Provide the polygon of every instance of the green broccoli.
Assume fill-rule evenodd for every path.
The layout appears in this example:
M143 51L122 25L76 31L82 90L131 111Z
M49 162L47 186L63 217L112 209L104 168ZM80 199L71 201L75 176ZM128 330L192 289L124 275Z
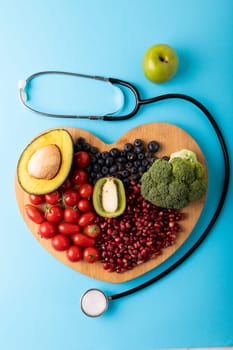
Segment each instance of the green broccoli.
M174 155L169 161L161 159L155 160L151 167L149 169L141 178L141 193L144 198L154 204L160 207L175 208L179 209L185 207L191 202L199 200L206 193L207 187L205 179L205 170L203 165L198 161L195 153L188 150L181 150L181 157L179 157L179 152L172 153Z

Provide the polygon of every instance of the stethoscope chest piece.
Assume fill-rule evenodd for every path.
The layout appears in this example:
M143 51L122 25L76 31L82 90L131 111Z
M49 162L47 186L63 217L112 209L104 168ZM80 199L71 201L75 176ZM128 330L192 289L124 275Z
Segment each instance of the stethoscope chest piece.
M100 316L106 311L108 307L108 303L109 299L101 290L93 288L86 291L81 298L81 309L86 316L92 317L96 317Z

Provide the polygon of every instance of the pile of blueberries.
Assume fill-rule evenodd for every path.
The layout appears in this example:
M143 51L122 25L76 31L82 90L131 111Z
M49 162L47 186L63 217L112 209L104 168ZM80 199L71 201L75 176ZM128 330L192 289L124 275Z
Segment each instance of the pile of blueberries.
M88 181L94 185L99 178L110 176L118 178L123 181L123 182L126 187L130 184L131 180L139 181L143 173L147 171L153 162L159 158L154 154L159 150L160 146L158 142L154 140L147 143L144 142L140 139L136 139L131 143L125 143L123 150L117 148L113 148L109 151L100 152L97 147L90 145L83 137L79 137L74 146L74 151L87 151L90 155L90 164L86 169L88 173ZM168 156L164 156L163 159L168 160Z

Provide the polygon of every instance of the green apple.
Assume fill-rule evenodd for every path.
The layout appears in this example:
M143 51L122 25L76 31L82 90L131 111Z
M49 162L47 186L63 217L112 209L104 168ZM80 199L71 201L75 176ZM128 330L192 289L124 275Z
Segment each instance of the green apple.
M177 55L173 48L165 44L158 44L149 48L145 53L142 64L144 75L151 81L157 83L161 83L165 82L170 79L174 76L178 68L178 64L179 60Z

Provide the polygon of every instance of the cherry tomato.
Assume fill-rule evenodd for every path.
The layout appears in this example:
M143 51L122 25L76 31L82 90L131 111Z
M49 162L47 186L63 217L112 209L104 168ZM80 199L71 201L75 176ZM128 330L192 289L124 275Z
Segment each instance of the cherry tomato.
M91 224L86 226L85 226L83 230L84 233L90 237L94 237L93 238L97 237L100 233L100 226L97 224Z
M78 219L80 216L80 214L78 210L74 208L70 207L68 207L64 209L64 220L68 223L77 223Z
M30 220L37 224L41 224L44 220L44 213L38 208L30 204L26 204L25 206L25 210L27 215Z
M85 199L81 199L81 201L80 199L77 205L78 209L82 212L86 212L90 210L92 208L92 204L90 200Z
M81 197L85 199L89 198L92 195L93 191L93 185L92 185L88 183L85 183L80 185L78 190Z
M38 232L41 236L42 237L48 239L54 237L56 234L56 227L53 223L46 221L44 221L44 222L40 224Z
M91 263L93 263L97 261L98 260L99 260L100 255L98 250L94 247L87 247L86 249L85 247L83 254L83 258L86 262Z
M83 247L90 247L94 246L95 242L95 239L88 236L82 233L77 233L73 235L72 236L72 240L75 245Z
M66 236L62 234L57 234L57 235L53 237L51 243L53 248L58 251L64 251L68 249L71 243L69 237Z
M70 179L68 177L61 186L61 190L64 191L69 189L72 188L72 183Z
M95 212L93 211L88 211L81 215L78 221L79 226L83 227L88 225L90 224L94 221L95 217Z
M76 185L77 184L82 184L86 182L88 177L87 171L86 171L83 169L77 169L73 171L71 175L71 179L72 183Z
M66 253L68 260L72 262L77 262L81 260L82 260L83 255L83 251L82 251L81 247L74 245L73 245L69 247Z
M39 195L29 194L29 199L32 204L38 205L44 203L45 200L45 196L43 195Z
M80 232L80 226L77 224L63 222L57 225L59 226L57 228L59 233L66 235L76 234L76 233Z
M63 218L63 210L60 206L56 205L47 209L45 215L46 220L53 223L57 223L61 221Z
M61 199L61 196L59 191L57 190L52 192L51 192L47 194L45 194L45 200L47 204L49 204L53 205L58 204Z
M63 195L64 197L64 201L65 205L69 206L73 206L77 205L78 202L80 198L79 193L78 191L71 189L67 190L66 190Z
M88 166L90 161L90 157L89 153L88 153L85 151L79 151L74 154L74 163L76 167L80 168L84 168Z

